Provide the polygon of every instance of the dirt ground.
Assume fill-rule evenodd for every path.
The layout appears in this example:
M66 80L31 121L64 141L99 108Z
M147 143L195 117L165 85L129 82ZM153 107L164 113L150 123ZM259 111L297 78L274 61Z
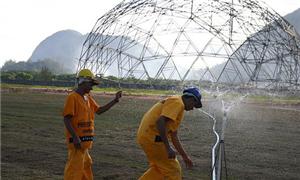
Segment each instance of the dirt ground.
M18 90L20 91L1 91L1 179L17 180L36 179L63 179L63 171L66 160L67 151L64 142L64 127L61 114L66 92L55 93L30 92ZM300 105L291 106L271 104L249 103L245 100L229 111L225 135L225 148L228 179L249 180L263 179L267 180L300 179L300 140ZM96 117L96 138L93 148L90 152L94 162L93 169L95 179L117 180L137 179L147 168L147 162L144 154L135 141L137 129L142 116L157 100L157 98L140 98L128 96L124 96L121 102L103 115ZM181 160L183 171L183 179L193 180L204 179L211 179L211 148L215 142L215 138L212 132L212 120L198 110L187 112L179 131L180 138L186 150L193 159L195 166L192 170L186 170ZM95 95L97 103L104 104L114 97L108 95ZM212 100L204 98L204 111L212 111L211 107L214 106ZM222 117L218 113L218 122Z

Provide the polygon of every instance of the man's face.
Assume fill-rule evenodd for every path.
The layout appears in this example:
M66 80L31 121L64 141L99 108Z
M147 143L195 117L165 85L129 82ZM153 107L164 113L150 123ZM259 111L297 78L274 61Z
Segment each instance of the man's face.
M195 106L197 103L196 99L192 97L191 97L187 98L187 100L185 106L185 110L188 111L193 110Z
M91 82L84 82L83 84L82 82L82 87L84 91L84 93L89 93L93 88L93 83Z

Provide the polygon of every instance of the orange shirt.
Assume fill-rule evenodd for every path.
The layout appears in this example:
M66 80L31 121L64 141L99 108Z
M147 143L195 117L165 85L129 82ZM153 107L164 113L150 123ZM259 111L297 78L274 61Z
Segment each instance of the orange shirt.
M94 136L94 121L95 113L98 109L100 107L90 95L86 95L83 97L79 94L74 91L67 96L64 107L63 116L69 115L73 115L71 122L71 124L75 132L79 137L88 136ZM69 147L74 145L72 144L74 143L69 143L69 138L71 138L71 135L67 129L65 127L66 140ZM85 141L80 144L84 148L91 148L92 146L92 141Z
M147 141L148 142L154 142L155 138L156 135L160 136L156 126L156 123L160 116L164 116L172 120L167 122L167 128L168 136L170 139L170 133L176 131L178 128L183 118L184 114L184 104L182 100L181 96L172 96L155 104L144 116L141 122L138 130L137 137L138 143Z

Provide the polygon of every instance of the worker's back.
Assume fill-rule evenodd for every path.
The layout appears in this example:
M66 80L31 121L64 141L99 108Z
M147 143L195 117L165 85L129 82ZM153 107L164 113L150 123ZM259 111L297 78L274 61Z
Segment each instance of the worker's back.
M169 118L174 121L172 123L168 123L167 127L167 131L171 130L172 129L177 129L183 117L184 113L184 105L182 101L181 96L173 96L168 98L167 98L157 103L149 110L144 115L139 127L137 134L137 141L140 145L141 142L145 143L146 142L154 142L155 138L159 133L156 127L156 123L160 116L165 116Z

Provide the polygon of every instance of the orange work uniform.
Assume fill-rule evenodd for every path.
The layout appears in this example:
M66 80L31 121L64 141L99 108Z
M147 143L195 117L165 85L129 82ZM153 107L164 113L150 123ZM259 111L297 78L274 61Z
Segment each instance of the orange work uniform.
M79 94L73 91L67 96L64 107L63 116L72 115L71 124L77 136L79 136L81 140L81 149L77 149L74 147L73 140L69 131L65 128L66 141L68 148L68 159L65 167L64 174L64 180L80 180L85 179L89 180L93 179L92 168L92 160L88 152L88 150L92 148L93 139L94 135L94 121L95 113L98 109L100 107L90 95L86 95L83 97Z
M160 116L164 116L172 120L167 122L167 127L168 137L170 140L170 133L177 130L183 118L184 114L184 104L182 100L181 96L173 96L155 104L144 116L140 124L137 135L137 143L141 146L145 153L149 162L149 168L140 178L140 180L162 180L166 179L175 180L180 180L182 176L181 173L181 168L179 163L177 159L169 159L164 143L162 142L160 138L158 129L156 127L156 123Z

